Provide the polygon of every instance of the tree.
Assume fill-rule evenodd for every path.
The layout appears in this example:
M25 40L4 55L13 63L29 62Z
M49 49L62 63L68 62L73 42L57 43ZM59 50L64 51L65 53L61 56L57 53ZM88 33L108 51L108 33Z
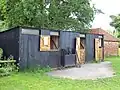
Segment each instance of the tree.
M0 3L1 11L4 22L3 24L8 28L18 26L27 26L43 28L58 29L62 30L67 29L65 30L70 29L79 31L87 29L90 27L90 22L93 21L94 15L94 7L91 7L90 5L90 1L88 0L0 0Z
M112 15L110 16L112 20L113 21L109 24L112 26L117 30L118 34L119 35L117 35L119 39L120 37L120 14L116 16Z

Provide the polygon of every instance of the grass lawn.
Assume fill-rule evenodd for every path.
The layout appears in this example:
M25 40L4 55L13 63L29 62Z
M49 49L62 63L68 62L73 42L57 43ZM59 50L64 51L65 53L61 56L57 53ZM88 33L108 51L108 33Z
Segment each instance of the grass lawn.
M0 78L0 90L120 90L120 57L113 57L109 58L106 58L106 60L108 60L112 62L113 64L113 68L116 72L116 76L112 78L101 79L97 80L75 80L65 79L61 79L50 77L46 75L41 71L36 73L30 72L23 73L21 72L17 74L11 75L13 76L4 77Z

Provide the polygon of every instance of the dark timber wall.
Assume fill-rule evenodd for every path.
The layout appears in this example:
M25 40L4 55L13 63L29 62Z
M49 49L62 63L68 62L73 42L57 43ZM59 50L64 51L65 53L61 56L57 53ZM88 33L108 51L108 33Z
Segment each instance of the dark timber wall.
M76 38L76 37L80 37L80 33L76 32L62 31L56 31L60 33L59 44L60 42L60 47L58 51L40 51L40 35L50 35L51 30L38 29L28 28L27 29L28 31L29 29L29 34L24 34L27 32L22 33L22 29L26 29L27 28L14 28L10 30L9 31L1 32L0 35L0 48L3 48L4 52L4 55L8 57L8 56L13 55L14 57L17 61L17 63L19 59L20 61L19 60L20 66L21 70L22 69L26 68L35 67L39 65L45 67L45 66L49 66L54 68L62 66L61 61L64 60L63 55L63 54L66 55L67 53L68 47L71 51L70 55L71 54L75 54ZM86 37L85 38L86 51L84 52L86 53L85 58L86 62L92 62L90 61L94 60L95 55L94 54L95 50L94 39L99 37L100 35L89 34L85 34ZM61 50L65 50L66 51L65 53L61 53ZM37 32L39 33L37 34L35 34ZM30 34L33 33L34 33L34 34ZM35 29L36 31L34 31Z
M2 48L4 52L4 56L5 56L9 57L10 55L14 56L14 59L17 60L18 63L19 57L19 28L14 28L12 29L11 29L7 31L1 32L0 35L0 48Z
M65 55L69 54L70 55L71 53L72 57L74 53L75 55L75 49L76 51L75 46L76 48L75 42L76 44L75 40L76 42L76 37L79 37L79 33L74 33L76 32L72 33L74 32L60 31L60 49L62 50L61 55L61 65L64 66L65 66L65 58L66 56ZM72 58L68 58L70 59L67 61L66 60L67 64L69 64L73 65L77 62L74 60L73 62Z
M69 32L61 31L60 34L60 48L62 49L66 49L67 51L67 48L74 49L75 51L75 41L76 37L79 37L79 33L74 32L73 34L73 32Z
M99 36L102 36L103 38L103 35L99 35L95 34L97 35L93 34L86 34L86 62L90 62L94 60L95 58L95 40L94 42L95 38L99 38ZM102 42L103 43L103 39ZM103 46L103 44L101 45Z
M74 32L61 31L60 34L60 47L61 49L65 49L67 52L67 48L69 48L73 50L73 54L75 54L74 50L75 52L75 41L76 37L79 37L80 35L80 33ZM99 38L99 36L102 36L103 38L103 35L91 34L84 34L86 35L85 40L85 54L86 52L85 58L86 62L90 62L94 60L95 58L95 43L94 42L95 38ZM103 39L102 42L103 44Z
M33 35L21 34L20 39L20 65L22 68L26 68L38 66L39 65L43 67L49 66L54 68L59 67L60 67L60 59L61 61L60 52L58 51L40 51L40 45L39 47L40 43L40 36L38 35ZM46 34L48 35L49 34L48 32L50 31L41 31L41 32L43 35Z

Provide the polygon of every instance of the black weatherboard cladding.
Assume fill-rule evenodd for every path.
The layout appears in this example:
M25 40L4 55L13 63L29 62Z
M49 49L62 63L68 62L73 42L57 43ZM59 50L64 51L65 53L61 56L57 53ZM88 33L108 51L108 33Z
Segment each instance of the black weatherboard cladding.
M66 31L62 31L60 33L61 64L62 66L65 66L65 62L67 62L67 64L71 64L71 65L74 65L76 61L73 61L73 60L68 60L68 61L65 61L65 58L66 56L65 55L67 55L67 54L75 54L75 51L76 50L75 47L76 45L75 45L76 37L79 37L79 33L76 33L76 32L66 32ZM74 59L74 55L72 55ZM68 50L70 50L70 52ZM71 56L71 55L70 56Z
M94 60L94 35L88 34L86 36L86 49L85 47L86 51L86 61L88 62Z
M12 54L17 61L17 63L19 59L20 61L19 60L20 66L20 68L23 69L33 67L35 67L39 65L45 67L45 66L49 66L54 68L62 66L64 66L63 64L65 57L68 53L72 55L76 54L75 53L76 39L76 37L80 37L80 33L76 32L62 31L58 31L60 34L59 38L60 37L59 41L60 45L60 49L57 51L40 51L40 35L50 35L50 32L55 30L36 29L32 28L28 28L26 29L28 30L30 29L31 31L27 34L21 32L22 30L27 28L14 28L9 30L10 31L1 32L0 35L0 48L3 48L4 52L4 55L8 57ZM97 39L99 35L90 34L86 34L85 43L86 54L85 56L86 62L92 62L90 61L94 60L95 54L94 56L95 48L94 41L96 37ZM40 34L36 34L34 35L30 33L34 31L35 29ZM70 64L74 64L75 63L71 60ZM64 53L60 53L63 52L64 50Z
M73 32L69 32L61 31L60 34L60 48L63 49L67 50L67 48L74 49L75 51L75 41L76 37L79 37L79 33Z
M99 38L99 36L102 36L103 38L103 35L91 34L86 34L86 62L90 62L94 60L95 58L95 38ZM103 40L102 38L102 42L103 44Z
M34 67L39 65L43 67L48 66L55 68L60 66L60 61L61 57L60 56L60 52L58 51L40 51L39 44L40 46L40 36L36 35L21 34L20 39L21 43L20 44L20 64L21 68L25 68ZM42 33L44 33L44 35L49 35L47 34L45 33L48 32L50 31L45 31L45 32L42 30Z
M1 32L0 35L0 48L2 48L4 52L4 56L5 56L9 57L10 55L14 56L14 59L17 60L18 63L19 57L19 28L14 28L12 29L11 29L7 31Z

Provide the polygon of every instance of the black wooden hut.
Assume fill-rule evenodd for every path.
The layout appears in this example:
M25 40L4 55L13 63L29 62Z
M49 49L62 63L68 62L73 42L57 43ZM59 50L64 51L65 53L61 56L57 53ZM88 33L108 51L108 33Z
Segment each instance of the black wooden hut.
M104 59L103 52L104 52L103 47L103 39L104 39L103 35L98 35L86 33L83 34L83 33L68 31L51 30L45 29L34 28L24 27L16 27L0 33L0 48L2 48L4 52L4 55L8 57L8 56L12 55L17 61L17 63L19 63L21 69L33 67L35 67L39 65L45 67L45 66L49 66L53 68L69 66L74 66L79 63L79 64L83 64L89 62L90 62L96 59L102 60ZM101 49L97 49L97 46L99 48ZM98 42L95 41L99 40L98 41Z

